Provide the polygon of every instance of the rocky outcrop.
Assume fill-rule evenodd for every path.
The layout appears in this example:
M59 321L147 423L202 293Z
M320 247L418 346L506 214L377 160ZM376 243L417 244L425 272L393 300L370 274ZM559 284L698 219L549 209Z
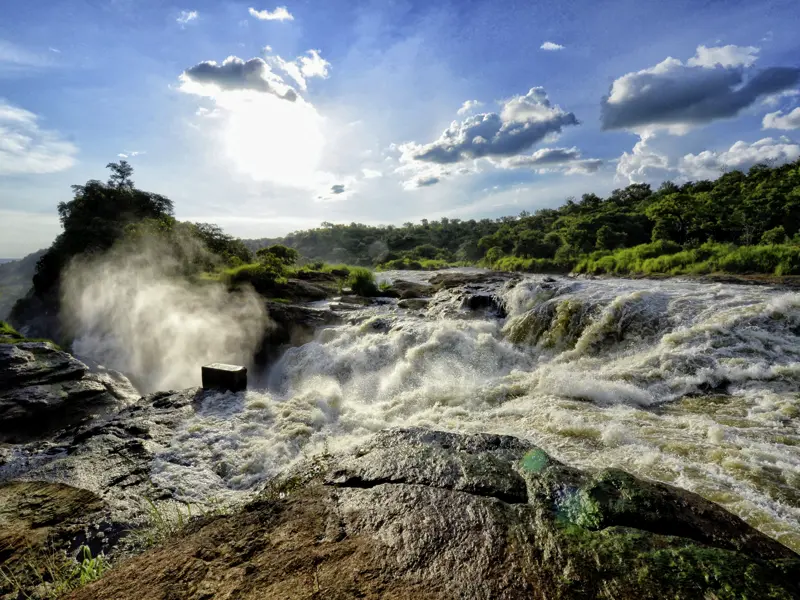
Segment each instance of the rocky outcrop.
M103 579L69 596L75 600L133 598L400 598L613 598L618 600L660 598L800 598L800 556L697 495L670 486L643 481L615 469L591 473L564 466L533 445L513 437L481 434L469 435L414 429L381 432L352 453L312 458L272 482L259 498L235 514L196 521L177 539L122 564Z
M255 357L255 362L262 365L270 363L277 358L287 346L296 346L304 344L312 340L316 332L323 327L340 323L342 319L331 310L314 308L296 304L288 304L272 301L267 301L266 306L272 325L265 333L261 346Z
M402 300L422 298L426 298L432 296L436 291L434 287L428 284L401 280L395 280L388 289L382 292L382 295L398 298Z
M92 414L103 414L119 407L121 403L138 395L135 390L123 376L113 373L90 373L88 366L48 342L23 342L12 344L0 344L0 442L19 442L47 435L57 430L79 422Z

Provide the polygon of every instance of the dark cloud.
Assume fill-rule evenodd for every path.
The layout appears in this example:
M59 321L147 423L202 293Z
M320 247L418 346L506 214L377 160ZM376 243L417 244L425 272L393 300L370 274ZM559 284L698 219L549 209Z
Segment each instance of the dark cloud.
M425 145L412 145L406 148L413 160L443 164L449 164L476 158L513 156L530 148L550 134L559 134L564 126L580 124L574 114L552 106L542 88L532 88L526 95L514 97L505 103L501 113L485 113L471 116L460 122L454 121L435 142Z
M432 186L440 182L440 178L435 176L431 176L427 177L421 177L416 179L415 182L416 187L427 187Z
M255 58L245 61L232 55L221 64L211 61L204 61L186 70L182 77L186 80L200 84L214 85L225 91L248 90L272 94L290 101L294 101L298 98L295 90L285 84L281 78L272 71L265 61L260 58Z
M733 117L761 97L788 89L800 81L800 69L791 67L771 67L746 78L742 65L724 66L718 62L701 64L697 59L690 59L689 64L670 58L652 68L628 74L614 81L610 94L601 102L601 120L603 129L626 129L659 126L682 126L704 124L717 119Z
M331 186L330 192L333 194L341 194L345 192L345 185L343 184L336 184Z

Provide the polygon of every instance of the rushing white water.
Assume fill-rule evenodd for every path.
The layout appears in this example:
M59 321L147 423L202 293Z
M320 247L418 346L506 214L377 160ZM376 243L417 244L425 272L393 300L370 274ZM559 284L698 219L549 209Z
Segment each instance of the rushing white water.
M352 443L387 426L419 425L453 430L507 433L530 439L555 456L573 465L599 468L612 466L687 488L717 502L797 551L800 547L800 295L772 288L672 281L576 280L533 277L498 290L510 314L506 320L465 314L454 299L450 311L406 311L393 304L360 310L348 324L322 330L314 342L289 350L268 375L266 389L238 394L211 394L152 467L154 480L187 501L247 494L298 457Z

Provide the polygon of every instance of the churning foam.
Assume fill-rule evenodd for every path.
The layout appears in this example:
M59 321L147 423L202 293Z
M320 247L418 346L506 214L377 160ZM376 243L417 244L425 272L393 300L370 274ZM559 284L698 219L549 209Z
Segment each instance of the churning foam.
M384 427L417 425L469 432L488 431L526 437L568 463L591 467L620 467L640 475L686 487L718 502L792 548L800 551L800 338L799 296L764 287L619 280L549 282L534 276L509 289L499 290L509 311L508 320L459 318L457 309L433 320L388 306L361 311L381 324L362 320L321 331L314 342L289 350L268 374L269 388L237 394L210 394L153 465L153 479L185 501L235 497L252 492L292 461L315 452L347 446ZM526 319L536 336L512 335L514 326Z

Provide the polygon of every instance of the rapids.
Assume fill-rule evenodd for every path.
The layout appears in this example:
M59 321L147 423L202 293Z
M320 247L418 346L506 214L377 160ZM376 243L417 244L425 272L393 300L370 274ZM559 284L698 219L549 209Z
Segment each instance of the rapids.
M394 301L349 312L347 324L322 329L313 342L291 349L244 394L209 394L195 417L186 423L152 465L152 479L185 501L236 500L259 490L270 477L300 457L352 444L385 427L415 425L458 431L506 433L529 439L560 460L580 467L619 467L638 475L684 487L720 504L796 551L800 551L800 295L776 288L682 281L582 280L533 276L489 289L508 311L505 318L464 310L462 289L439 292L425 311L399 309ZM425 280L429 274L402 272L383 275L388 278Z

